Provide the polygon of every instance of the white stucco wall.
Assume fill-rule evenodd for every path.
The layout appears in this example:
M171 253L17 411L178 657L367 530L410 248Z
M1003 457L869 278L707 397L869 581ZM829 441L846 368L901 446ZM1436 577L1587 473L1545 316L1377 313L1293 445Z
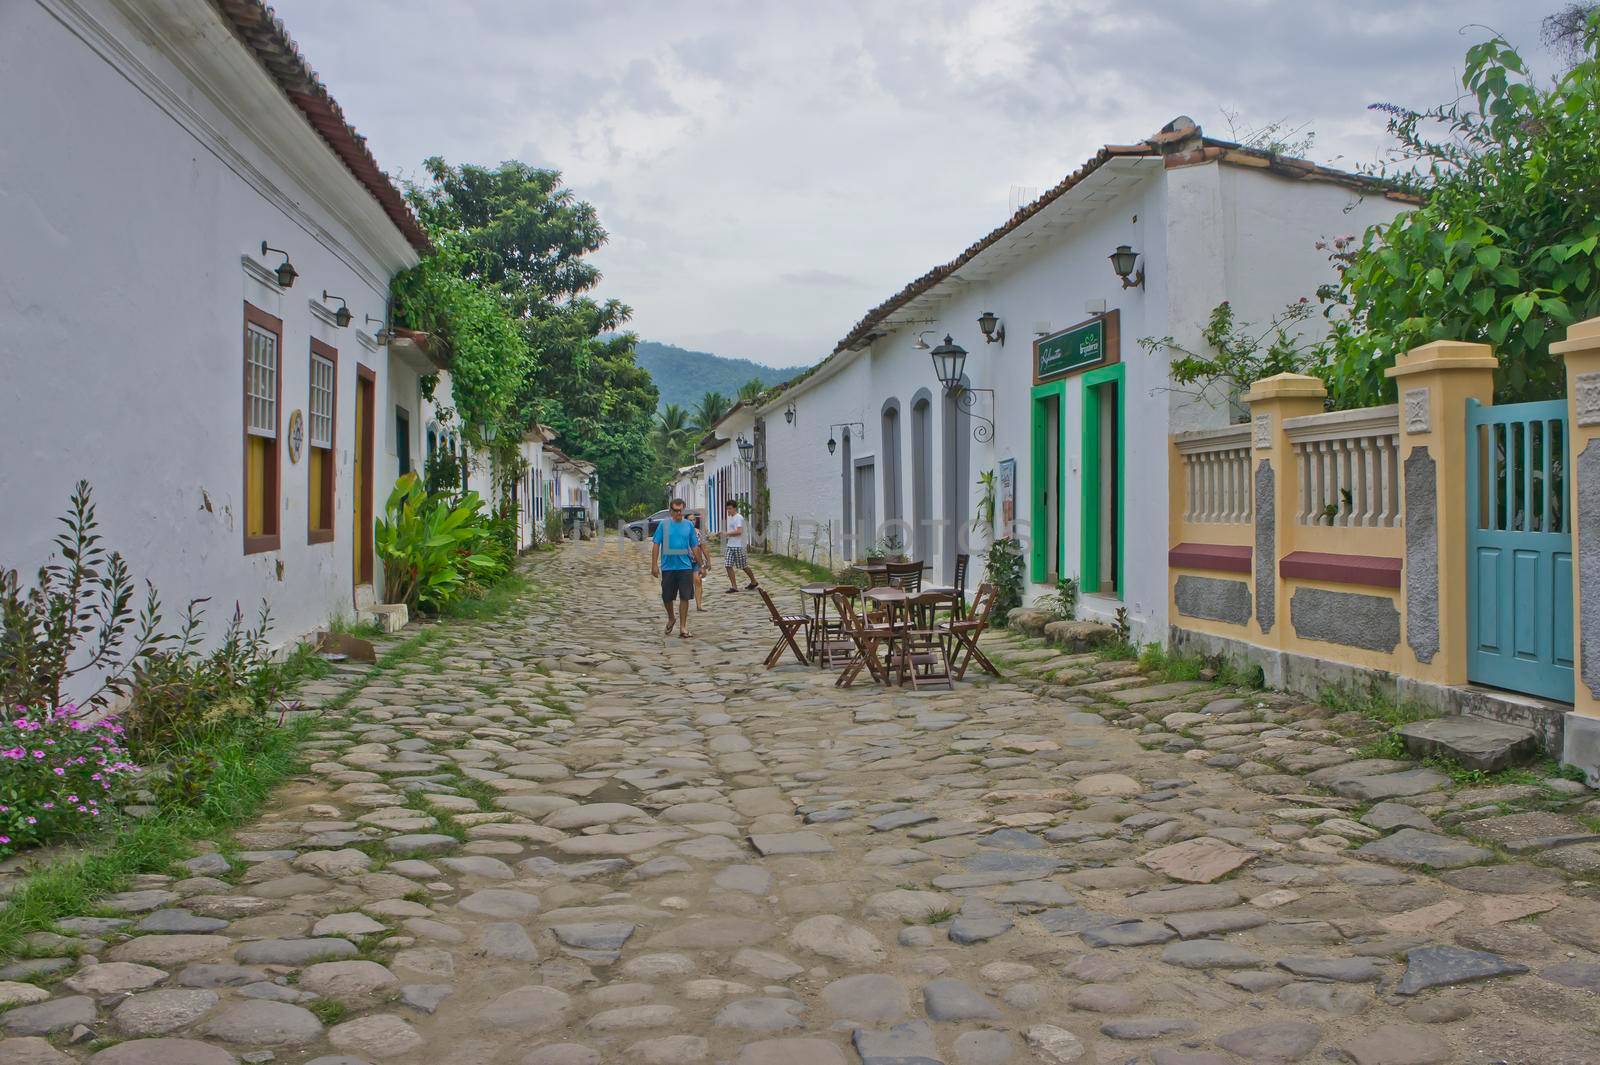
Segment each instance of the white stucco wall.
M62 22L53 3L15 0L0 6L0 96L28 105L0 108L0 219L9 267L0 271L0 383L7 443L0 464L0 564L30 573L45 560L66 497L79 477L92 481L105 545L123 552L137 577L152 579L170 608L206 595L214 635L238 601L251 614L264 598L272 609L276 642L305 633L334 615L352 613L354 399L358 364L375 371L380 442L389 404L389 359L356 341L366 315L384 321L389 276L408 263L331 209L326 189L307 187L106 2L83 2L90 21ZM246 301L282 319L280 551L243 555L242 312ZM289 463L284 437L290 412L309 406L309 342L313 336L337 348L336 535L332 544L307 544L308 463ZM288 252L301 277L288 291L256 281L241 265L241 255L258 258L262 240ZM342 330L320 320L307 305L325 289L346 299L355 324ZM374 500L380 508L394 470L380 444ZM265 104L261 121L305 123L280 94L281 111Z

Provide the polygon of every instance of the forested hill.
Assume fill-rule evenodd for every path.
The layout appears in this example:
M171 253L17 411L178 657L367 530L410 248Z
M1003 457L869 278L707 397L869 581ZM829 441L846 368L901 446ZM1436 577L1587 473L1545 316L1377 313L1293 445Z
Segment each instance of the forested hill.
M636 347L636 363L650 371L660 393L660 404L674 403L686 407L694 407L706 392L717 391L731 398L736 396L741 385L757 376L767 385L778 384L797 374L804 367L774 368L745 359L725 357L652 341L638 340Z

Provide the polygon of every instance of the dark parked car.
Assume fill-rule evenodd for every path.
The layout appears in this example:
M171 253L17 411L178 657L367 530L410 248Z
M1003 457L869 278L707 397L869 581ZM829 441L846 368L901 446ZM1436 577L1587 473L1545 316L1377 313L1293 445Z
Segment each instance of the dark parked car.
M564 535L569 538L584 539L590 539L593 532L592 523L589 513L586 507L579 505L561 507Z
M662 509L642 519L638 519L624 525L622 531L624 536L635 541L643 541L652 538L658 525L670 516L670 511ZM700 509L690 509L685 516L695 524L696 528L703 532L705 528L704 514Z

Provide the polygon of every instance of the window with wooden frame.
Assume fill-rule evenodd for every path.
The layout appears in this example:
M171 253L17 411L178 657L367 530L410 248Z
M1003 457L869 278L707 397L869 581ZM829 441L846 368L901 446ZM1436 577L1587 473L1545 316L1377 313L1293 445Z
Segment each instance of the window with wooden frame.
M313 338L310 343L307 458L308 478L308 543L330 543L335 537L335 451L337 396L337 350Z
M282 321L247 303L244 307L243 351L244 409L244 553L278 550L281 545L279 521L281 475L279 437L281 409L281 367Z

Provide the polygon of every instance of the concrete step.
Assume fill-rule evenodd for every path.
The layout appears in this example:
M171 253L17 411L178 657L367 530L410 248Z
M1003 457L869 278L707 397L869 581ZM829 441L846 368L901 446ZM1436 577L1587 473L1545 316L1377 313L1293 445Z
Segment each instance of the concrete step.
M362 623L371 622L377 623L385 633L398 633L405 628L409 620L409 613L405 604L374 604L366 608L357 610L357 620Z
M1419 757L1439 756L1451 758L1465 767L1491 772L1533 759L1540 750L1539 735L1531 729L1477 717L1461 715L1414 722L1401 727L1398 732L1410 753Z

